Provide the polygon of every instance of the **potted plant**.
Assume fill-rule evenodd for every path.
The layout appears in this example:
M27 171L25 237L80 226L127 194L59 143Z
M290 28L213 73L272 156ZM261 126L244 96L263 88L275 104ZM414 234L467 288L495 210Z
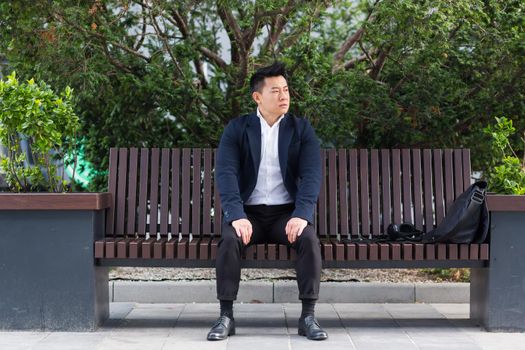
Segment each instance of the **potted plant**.
M78 330L95 329L101 320L107 317L108 311L98 305L107 305L108 292L107 284L94 282L107 280L107 269L95 266L93 251L93 240L103 236L105 209L110 205L110 195L106 193L73 193L74 180L65 178L65 159L75 163L76 135L80 127L79 119L74 112L72 90L68 87L58 95L46 83L29 80L21 83L14 72L4 80L0 81L0 141L5 151L0 160L0 168L10 191L0 193L0 325L0 329L45 329Z
M490 233L489 237L490 253L489 268L472 268L471 273L471 287L470 291L471 303L471 319L478 320L481 325L490 330L521 331L525 328L525 301L521 298L525 279L525 260L524 256L525 238L524 230L525 224L525 159L518 156L509 139L516 131L511 120L504 117L496 119L496 124L483 129L491 138L491 164L485 176L490 192L487 196L487 205L490 215ZM521 301L516 305L515 300Z

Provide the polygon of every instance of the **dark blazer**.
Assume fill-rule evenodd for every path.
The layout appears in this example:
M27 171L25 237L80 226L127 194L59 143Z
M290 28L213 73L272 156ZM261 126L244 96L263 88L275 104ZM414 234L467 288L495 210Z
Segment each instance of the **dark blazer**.
M261 159L261 127L259 118L255 112L231 120L224 130L218 149L216 165L216 181L220 195L224 222L230 223L241 218L246 218L243 205L248 199L255 188ZM280 167L285 187L295 202L295 209L292 216L302 218L313 224L314 211L320 189L321 177L320 143L310 123L306 119L287 114L280 122L279 131L278 150Z

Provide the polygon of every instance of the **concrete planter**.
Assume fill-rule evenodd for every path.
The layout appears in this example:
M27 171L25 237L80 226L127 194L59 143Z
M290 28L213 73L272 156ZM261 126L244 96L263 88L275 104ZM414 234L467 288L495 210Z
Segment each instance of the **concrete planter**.
M93 241L104 236L105 209L110 205L111 196L107 193L34 193L26 194L0 193L0 330L25 330L29 329L42 330L95 330L100 323L108 317L108 267L94 266Z
M471 318L476 320L489 331L512 331L525 332L525 196L511 195L487 195L487 204L490 214L491 225L490 232L490 259L488 268L473 268L471 272Z

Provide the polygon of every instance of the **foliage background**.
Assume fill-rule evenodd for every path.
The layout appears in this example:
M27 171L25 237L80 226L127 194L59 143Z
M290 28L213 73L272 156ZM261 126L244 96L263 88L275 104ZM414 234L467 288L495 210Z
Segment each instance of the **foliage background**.
M4 76L14 69L20 77L42 79L59 91L68 85L74 88L86 155L99 174L89 190L105 189L108 149L112 146L166 147L185 146L215 147L225 124L231 119L254 109L247 87L250 74L259 67L278 59L288 64L292 98L292 112L310 118L325 147L468 147L472 149L474 169L485 170L490 164L489 136L482 131L497 116L507 116L518 130L525 130L525 3L521 0L412 0L301 1L285 0L261 1L79 0L37 1L19 0L0 3L0 52L10 65L2 67ZM524 151L517 132L512 142L519 154Z

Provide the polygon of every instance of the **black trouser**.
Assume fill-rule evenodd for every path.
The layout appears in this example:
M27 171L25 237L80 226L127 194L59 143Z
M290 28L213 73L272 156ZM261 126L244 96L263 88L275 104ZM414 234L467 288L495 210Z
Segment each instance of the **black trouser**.
M247 216L252 225L253 231L249 244L245 246L231 225L223 223L221 238L218 243L218 249L216 262L217 296L218 300L236 300L239 287L241 271L241 251L252 244L270 243L290 245L297 252L296 269L297 280L299 291L299 299L318 299L321 269L321 253L319 240L312 225L307 225L301 234L293 244L289 243L285 230L286 225L294 209L294 204L268 206L264 205L244 206Z

